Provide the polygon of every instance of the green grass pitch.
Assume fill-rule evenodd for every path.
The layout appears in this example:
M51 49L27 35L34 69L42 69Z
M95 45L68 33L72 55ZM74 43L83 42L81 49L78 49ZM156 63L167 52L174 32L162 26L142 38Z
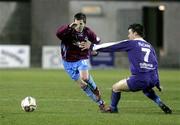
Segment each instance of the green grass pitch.
M31 69L23 69L19 70L11 69L6 70L1 68L0 73L0 125L180 125L180 70L160 70L160 75L161 85L164 87L163 92L159 92L155 89L158 95L160 95L161 99L170 106L173 110L173 114L169 115L164 114L156 105L142 94L142 92L131 93L122 93L122 97L119 104L119 108L120 112L117 114L107 114L99 112L98 107L95 103L90 100L76 84L72 81L70 79L64 71L65 70L53 70ZM102 95L107 105L110 103L110 98L111 88L112 84L125 77L129 76L130 73L126 70L117 69L117 70L112 69L104 70L91 70L90 72L102 92ZM38 106L36 111L29 113L22 111L20 104L21 100L27 96L32 96L36 98Z

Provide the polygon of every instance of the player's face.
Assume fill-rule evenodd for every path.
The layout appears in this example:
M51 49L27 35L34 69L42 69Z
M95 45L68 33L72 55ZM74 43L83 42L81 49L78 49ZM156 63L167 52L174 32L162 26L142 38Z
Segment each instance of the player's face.
M83 20L79 20L75 19L74 21L77 25L76 29L75 27L76 31L81 32L82 32L85 26L85 24Z
M135 39L135 34L136 36L135 32L132 31L132 29L129 29L128 32L128 38L131 40Z

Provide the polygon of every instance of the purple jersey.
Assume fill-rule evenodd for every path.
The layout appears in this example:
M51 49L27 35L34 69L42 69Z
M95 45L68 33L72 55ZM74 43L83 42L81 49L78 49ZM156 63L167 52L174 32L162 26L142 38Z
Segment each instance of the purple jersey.
M136 39L134 40L127 40L116 42L107 43L99 45L94 46L93 49L93 50L97 50L103 52L110 52L125 51L128 53L128 57L130 64L131 73L134 75L146 72L151 72L149 71L157 70L158 66L157 58L155 52L154 48L152 47L150 43L147 42L143 39Z
M80 47L79 49L79 43L83 41L86 42L86 40L88 40L92 43L94 44L98 44L100 41L100 40L96 35L90 28L86 27L85 26L82 32L78 32L73 29L67 25L62 25L58 30L56 35L61 41L61 50L62 58L66 61L70 62L74 62L83 59L88 59L90 54L90 50L86 50L88 49L82 51Z

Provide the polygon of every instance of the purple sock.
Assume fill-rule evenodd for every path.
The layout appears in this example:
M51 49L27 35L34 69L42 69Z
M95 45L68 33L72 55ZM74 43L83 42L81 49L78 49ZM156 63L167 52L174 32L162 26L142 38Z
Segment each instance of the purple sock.
M143 90L143 92L149 99L153 100L156 104L160 105L161 104L161 100L159 96L158 97L153 89L149 89L151 90Z
M119 101L121 97L121 92L116 92L112 91L111 100L111 106L112 110L117 110L117 106Z

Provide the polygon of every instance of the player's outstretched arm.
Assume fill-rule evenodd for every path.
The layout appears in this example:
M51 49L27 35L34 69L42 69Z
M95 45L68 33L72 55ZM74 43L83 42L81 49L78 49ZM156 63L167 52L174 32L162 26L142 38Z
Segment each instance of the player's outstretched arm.
M97 45L94 45L93 48L94 51L101 49L110 47L117 44L117 42L108 42L110 43L105 43Z
M96 45L97 44L93 44L90 42L81 42L81 43L79 47L80 47L82 51L86 49L91 49L93 51L108 52L122 51L127 49L128 47L128 40L124 40L122 41L112 42L100 44Z
M122 41L112 42L100 44L98 45L94 45L93 48L94 51L109 52L113 52L123 50L125 48L126 48L128 43L126 42L129 40L124 40Z

